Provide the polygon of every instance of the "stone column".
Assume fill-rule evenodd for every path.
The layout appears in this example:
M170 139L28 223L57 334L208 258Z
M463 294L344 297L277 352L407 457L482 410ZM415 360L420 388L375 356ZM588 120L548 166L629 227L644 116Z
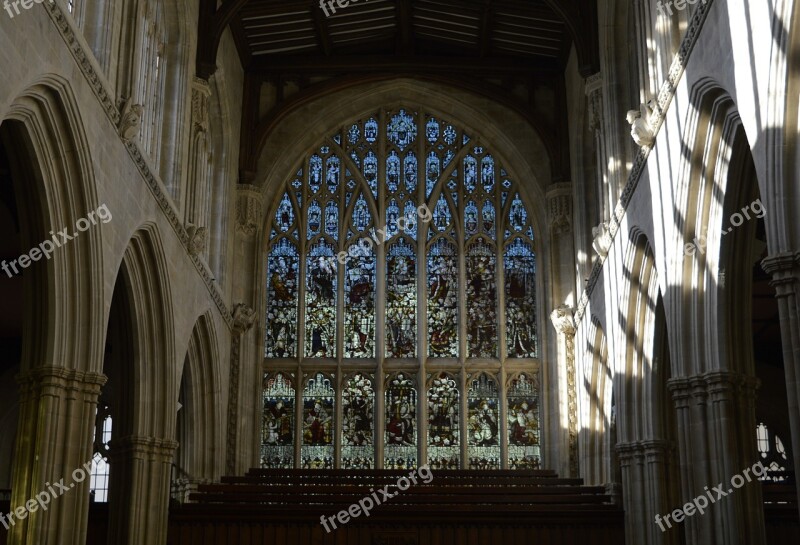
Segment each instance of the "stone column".
M579 472L578 463L577 430L577 394L574 352L574 338L576 329L573 317L573 309L565 306L560 306L551 313L551 320L557 332L557 357L558 367L565 370L566 394L566 419L568 427L567 441L568 463L569 477L577 477ZM562 409L565 404L561 403Z
M245 334L252 326L255 320L255 311L247 305L241 303L236 305L233 312L234 325L232 334L230 364L226 452L226 473L234 476L241 468L241 458L237 457L238 447L239 416L240 396L240 371L242 339ZM260 377L256 382L260 383Z
M174 441L152 437L132 435L113 440L109 443L109 456L112 486L109 492L109 529L108 542L120 545L148 545L158 543L166 543L167 538L169 507L171 472L171 466L178 443Z
M794 471L800 470L800 301L798 297L798 285L800 285L800 252L795 251L769 256L762 261L762 268L774 278L771 284L776 290L776 297L778 301L783 356L786 381L790 430L792 445ZM798 487L798 506L800 506L800 487Z
M92 457L92 435L98 396L107 378L101 374L56 367L42 367L21 373L18 377L20 388L20 416L12 476L11 510L24 505L38 494L50 490L45 484L62 482L70 489L66 491L56 490L56 497L51 497L47 510L38 509L19 521L17 516L10 525L7 541L8 545L81 545L85 543L88 515L89 479L85 477L79 484L72 474L80 470L87 474L85 465Z

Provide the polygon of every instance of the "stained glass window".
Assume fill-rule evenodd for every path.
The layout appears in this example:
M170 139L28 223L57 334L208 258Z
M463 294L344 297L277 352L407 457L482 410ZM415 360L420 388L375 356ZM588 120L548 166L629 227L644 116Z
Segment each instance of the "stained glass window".
M440 373L432 379L427 393L428 403L428 462L432 469L458 469L460 455L459 424L459 392L456 382L453 377L445 373Z
M335 391L331 382L332 378L318 372L311 378L307 382L303 392L303 413L301 459L301 467L305 469L332 469L334 465L334 448L333 423L335 412Z
M341 429L342 437L341 442L342 446L341 467L345 469L370 469L374 467L374 393L371 376L357 373L345 379L342 389L342 424Z
M267 373L264 377L263 388L262 440L261 445L261 466L267 468L294 468L294 449L295 391L290 377L282 373L271 374Z
M287 375L300 364L312 374L293 386L302 390L302 417L291 419L292 435L283 436L301 450L301 459L285 461L280 453L261 458L266 467L370 467L415 468L423 452L439 468L531 467L539 463L538 352L535 216L523 189L496 148L440 114L403 104L394 108L374 110L331 130L287 175L284 187L277 188L268 217L265 277L265 369ZM526 370L510 383L497 383L497 375L513 357L515 370ZM451 375L440 373L442 369L469 369L465 392ZM523 428L498 425L498 418L511 413ZM265 419L264 430L270 449L277 448L276 439ZM279 403L265 382L265 408ZM374 413L374 395L383 396L384 410ZM334 430L336 398L342 407L338 428ZM374 444L379 436L385 443L382 457ZM503 460L499 448L508 443L510 456ZM339 392L330 373L343 377ZM473 371L484 366L495 374ZM466 415L459 406L466 395ZM421 391L416 383L427 376Z
M468 436L468 469L499 469L501 465L500 436L499 391L496 380L484 372L470 379L467 396L468 410L467 432Z
M417 424L416 417L417 393L414 377L400 372L387 378L385 385L385 426L384 469L412 469L417 467Z
M540 433L539 410L539 388L535 376L522 373L512 380L508 389L507 400L508 436L508 469L538 469L540 465Z

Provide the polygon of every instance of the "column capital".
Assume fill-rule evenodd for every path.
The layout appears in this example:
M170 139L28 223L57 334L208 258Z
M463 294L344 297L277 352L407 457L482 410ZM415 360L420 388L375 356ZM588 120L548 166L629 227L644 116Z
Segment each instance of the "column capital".
M576 327L574 319L574 308L567 305L561 305L553 310L550 315L551 322L556 330L563 335L572 336L576 331Z
M263 196L259 188L253 185L240 183L237 187L236 206L236 230L246 236L250 237L255 235L263 218Z
M109 454L113 458L125 453L130 453L132 458L137 459L145 459L157 460L163 462L167 462L171 461L177 448L179 443L173 440L163 439L147 436L130 435L125 437L114 439L109 442Z
M43 366L24 371L16 375L16 380L20 386L21 394L44 388L56 388L56 389L77 391L84 394L99 395L101 388L107 382L107 377L101 373L51 366Z

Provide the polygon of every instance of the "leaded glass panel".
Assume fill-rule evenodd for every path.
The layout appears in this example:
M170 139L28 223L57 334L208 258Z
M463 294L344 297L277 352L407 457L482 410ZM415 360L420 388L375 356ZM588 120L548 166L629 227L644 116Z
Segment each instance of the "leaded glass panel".
M294 468L294 449L295 391L290 377L282 373L271 374L265 373L263 381L263 402L262 425L261 468Z
M416 419L417 393L414 376L398 373L387 378L385 385L385 428L384 469L412 469L417 467L417 423Z
M445 373L441 373L431 380L427 393L428 405L428 463L432 469L458 469L460 454L459 423L459 393L457 384L453 377Z
M468 469L500 469L501 455L499 438L500 432L499 391L495 378L484 373L470 379L467 396L468 410Z
M508 444L508 469L538 469L540 465L540 433L539 410L539 391L538 382L535 376L522 373L511 381L507 392Z
M416 330L417 300L416 277L416 249L406 238L401 238L389 247L387 259L386 308L386 357L407 358L416 356Z
M335 390L332 384L332 378L320 373L307 380L303 393L303 411L301 461L301 467L305 469L332 469L334 464L333 422L335 413Z
M342 389L342 439L341 468L346 469L370 469L374 467L374 392L371 375L357 373L345 379Z

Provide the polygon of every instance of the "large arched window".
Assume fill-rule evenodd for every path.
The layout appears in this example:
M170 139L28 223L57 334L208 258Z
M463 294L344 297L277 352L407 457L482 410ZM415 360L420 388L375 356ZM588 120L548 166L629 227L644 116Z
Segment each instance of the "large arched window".
M436 114L409 107L377 111L342 127L309 153L288 178L270 213L266 268L265 379L297 377L289 387L305 410L292 436L300 438L292 463L286 464L287 446L276 446L274 434L265 436L262 445L262 465L325 467L347 467L414 467L420 459L440 468L509 468L509 450L514 451L514 467L539 466L538 382L526 401L538 404L525 413L537 433L524 435L534 448L520 449L509 434L511 416L504 401L511 402L520 371L529 377L538 375L535 241L529 209L515 182L489 144ZM329 422L333 430L309 442L312 424L316 433ZM274 396L265 390L265 403L274 404ZM327 420L316 418L316 406Z

